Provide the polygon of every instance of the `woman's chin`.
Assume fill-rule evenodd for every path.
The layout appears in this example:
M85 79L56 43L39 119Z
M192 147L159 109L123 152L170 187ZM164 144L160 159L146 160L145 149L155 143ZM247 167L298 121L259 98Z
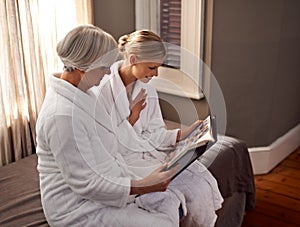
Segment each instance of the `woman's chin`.
M152 78L143 78L141 81L144 83L146 83L150 82Z

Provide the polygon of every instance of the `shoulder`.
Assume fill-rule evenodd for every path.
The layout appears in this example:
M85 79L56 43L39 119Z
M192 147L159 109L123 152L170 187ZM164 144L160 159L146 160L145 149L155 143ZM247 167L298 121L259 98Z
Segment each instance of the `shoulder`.
M38 116L39 124L41 125L48 126L46 127L53 125L59 126L58 121L63 126L62 122L70 123L76 119L78 121L85 121L87 118L88 114L74 103L72 102L67 98L57 93L50 88L47 92L46 96L43 103L41 110Z
M111 86L110 85L110 81L112 77L111 73L110 75L105 75L98 86L91 87L89 91L97 98L102 95L108 92L109 91Z
M120 60L118 61L117 61L111 65L110 70L111 70L111 74L118 74L119 69L123 63L124 61L125 60Z
M38 118L41 123L48 124L52 124L56 119L61 117L62 116L67 117L67 116L71 117L72 115L72 110L73 108L65 98L50 90L47 93L43 103L42 108L38 116Z

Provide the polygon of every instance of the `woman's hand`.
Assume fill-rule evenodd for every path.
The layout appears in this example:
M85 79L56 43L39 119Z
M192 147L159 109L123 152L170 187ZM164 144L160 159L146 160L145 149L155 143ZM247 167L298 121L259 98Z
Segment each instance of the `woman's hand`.
M183 140L184 139L197 127L204 121L202 120L198 120L193 123L193 124L186 128L182 130L179 130L177 136L177 141Z
M167 163L165 163L154 171L149 175L143 179L141 180L131 180L131 189L130 194L144 194L152 192L165 191L167 188L172 178L175 174L179 167L180 166L177 166L167 171L162 171L167 167Z
M146 106L145 100L147 95L146 94L145 89L141 89L141 90L138 94L134 100L132 100L132 96L129 97L130 110L131 110L130 116L128 118L129 123L133 126L139 118L140 117L140 113Z

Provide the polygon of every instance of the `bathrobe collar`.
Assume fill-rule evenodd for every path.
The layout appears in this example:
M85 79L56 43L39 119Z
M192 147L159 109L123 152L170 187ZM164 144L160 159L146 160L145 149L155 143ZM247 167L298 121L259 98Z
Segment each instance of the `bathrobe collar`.
M107 122L110 117L106 114L98 111L99 107L99 103L97 103L97 98L90 88L87 92L84 92L71 84L68 82L57 77L55 73L50 76L50 83L51 87L54 91L67 99L77 107L88 114L91 117L99 124L103 127L110 132L111 132L111 128Z

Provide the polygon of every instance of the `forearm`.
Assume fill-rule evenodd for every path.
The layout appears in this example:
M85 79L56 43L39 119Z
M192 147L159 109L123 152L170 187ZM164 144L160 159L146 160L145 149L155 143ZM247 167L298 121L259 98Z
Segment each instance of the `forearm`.
M139 195L146 194L152 192L163 191L166 189L161 189L159 185L160 184L162 185L163 183L161 182L158 184L147 182L147 180L143 179L141 180L131 180L131 186L130 195L139 194Z

